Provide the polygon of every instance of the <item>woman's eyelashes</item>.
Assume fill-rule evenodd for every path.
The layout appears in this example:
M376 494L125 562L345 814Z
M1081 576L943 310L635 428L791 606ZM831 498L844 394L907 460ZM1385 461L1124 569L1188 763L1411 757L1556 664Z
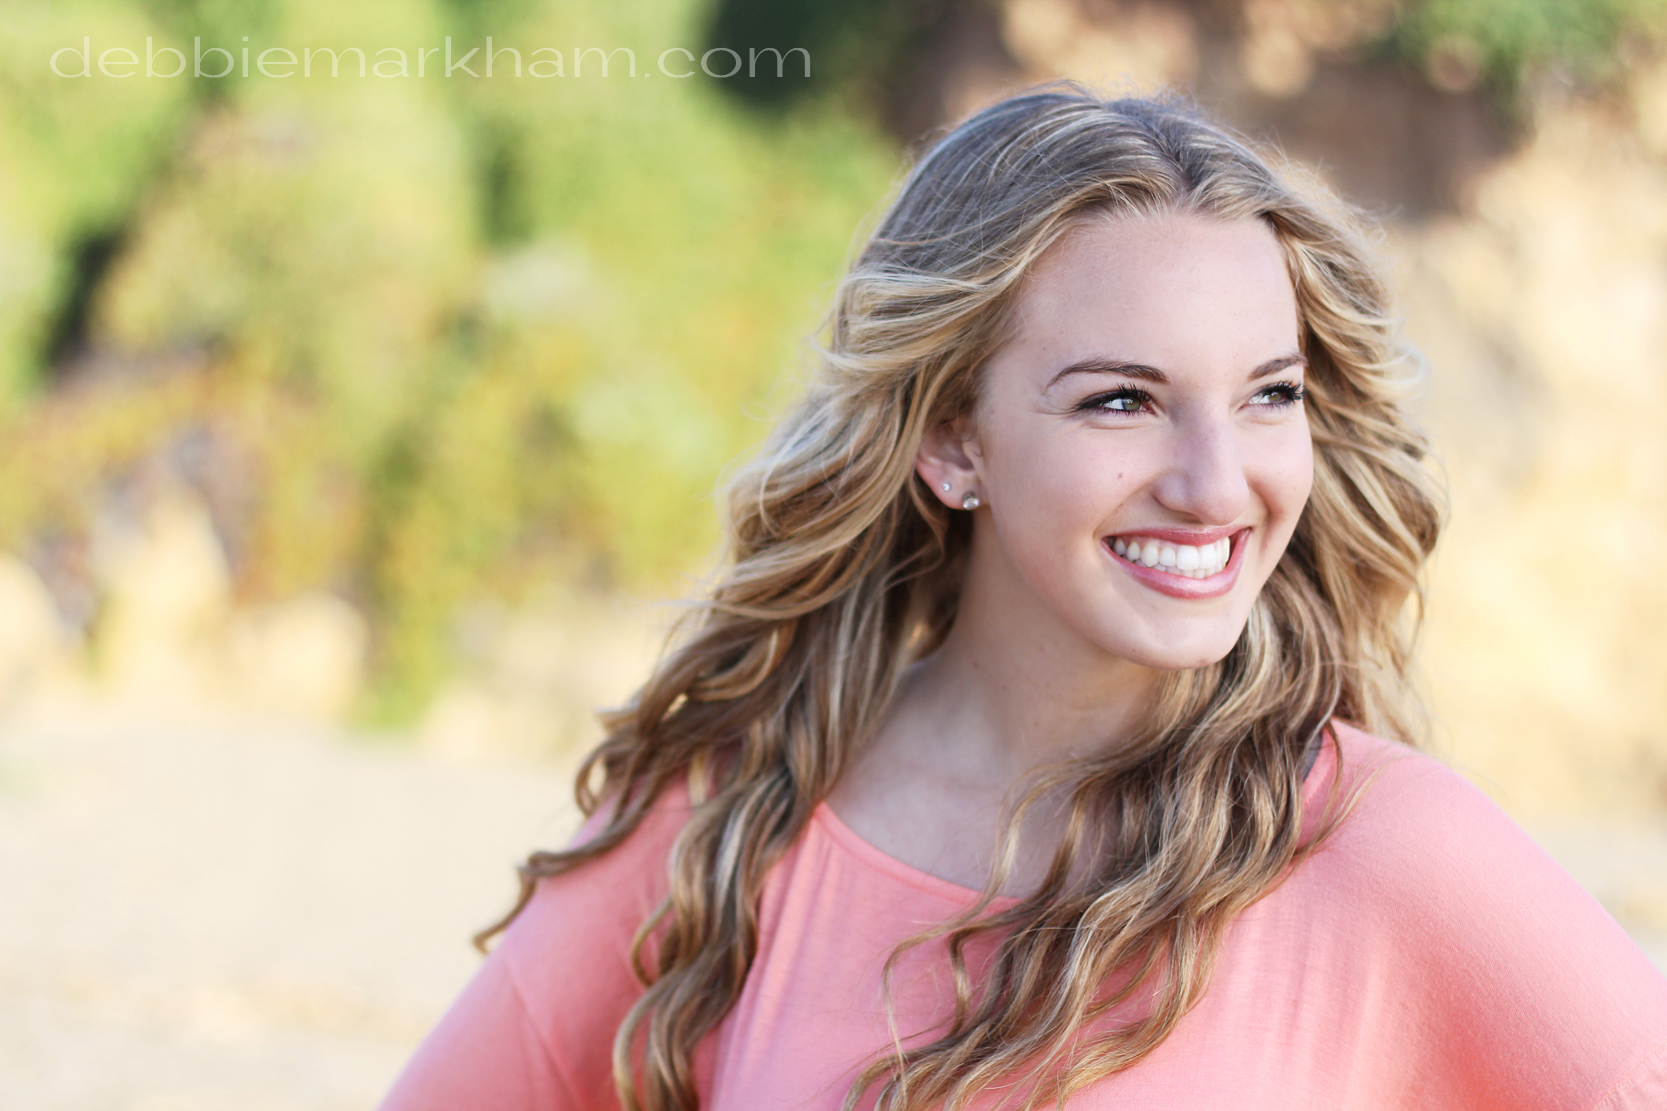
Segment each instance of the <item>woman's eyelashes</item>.
M1303 401L1306 393L1300 384L1292 382L1280 382L1265 386L1249 399L1251 404L1275 407L1286 407Z
M1153 395L1141 387L1129 385L1088 397L1073 407L1078 412L1134 414L1151 411L1154 405ZM1250 397L1249 404L1277 409L1292 406L1304 400L1305 392L1301 384L1289 380L1265 385Z
M1138 386L1123 386L1110 391L1094 395L1080 402L1075 408L1077 412L1106 412L1133 413L1150 410L1153 400L1151 394Z

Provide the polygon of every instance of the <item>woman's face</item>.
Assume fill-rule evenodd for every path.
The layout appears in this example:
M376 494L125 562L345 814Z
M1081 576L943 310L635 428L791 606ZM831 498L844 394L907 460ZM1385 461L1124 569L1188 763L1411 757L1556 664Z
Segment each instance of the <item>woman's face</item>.
M1061 623L1103 651L1148 668L1200 667L1223 658L1240 635L1255 598L1287 546L1312 484L1312 448L1301 396L1304 371L1293 290L1280 247L1266 224L1173 215L1093 220L1072 230L1038 261L1019 295L1016 337L984 366L979 406L972 419L936 430L922 450L918 470L943 500L958 509L969 489L980 497L968 583L1004 620Z

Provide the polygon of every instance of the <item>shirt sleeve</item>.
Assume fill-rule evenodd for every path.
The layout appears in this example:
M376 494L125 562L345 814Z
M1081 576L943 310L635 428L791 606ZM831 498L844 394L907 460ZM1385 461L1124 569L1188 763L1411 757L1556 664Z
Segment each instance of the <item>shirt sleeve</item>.
M1634 1111L1667 1107L1667 981L1609 914L1485 795L1446 766L1426 756L1409 753L1387 763L1359 810L1360 823L1345 823L1341 839L1359 864L1347 901L1398 956L1378 965L1379 1044L1420 1044L1418 1076L1408 1085L1424 1105L1482 1108L1565 1108L1569 1111Z
M667 891L666 855L689 810L681 793L663 799L624 844L568 873L540 881L529 904L501 936L486 961L421 1045L382 1103L379 1111L614 1111L619 1107L612 1076L612 1047L618 1027L642 990L629 961L633 936ZM593 819L575 840L581 844L601 823Z
M515 982L501 944L491 955L420 1046L381 1105L382 1111L455 1111L465 1107L482 1111L523 1111L609 1107L599 1098L584 1099L574 1090L545 1041Z

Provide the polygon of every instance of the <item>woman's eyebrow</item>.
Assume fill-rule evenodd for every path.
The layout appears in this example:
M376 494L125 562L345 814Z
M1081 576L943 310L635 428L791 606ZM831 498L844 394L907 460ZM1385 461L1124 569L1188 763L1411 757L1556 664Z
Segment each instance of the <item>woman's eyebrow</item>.
M1294 366L1306 367L1307 359L1300 353L1293 353L1267 361L1256 368L1249 375L1249 380L1255 380L1276 373Z
M1100 374L1112 374L1160 383L1168 382L1167 375L1157 368L1149 365L1099 357L1090 357L1073 363L1061 370L1052 377L1045 388L1050 388L1069 375L1081 373Z
M1158 383L1166 383L1170 380L1163 371L1150 365L1100 357L1090 357L1073 363L1056 373L1044 388L1050 388L1069 375L1081 373L1118 375ZM1248 378L1253 381L1298 365L1306 366L1306 358L1300 353L1293 353L1267 361L1253 369Z

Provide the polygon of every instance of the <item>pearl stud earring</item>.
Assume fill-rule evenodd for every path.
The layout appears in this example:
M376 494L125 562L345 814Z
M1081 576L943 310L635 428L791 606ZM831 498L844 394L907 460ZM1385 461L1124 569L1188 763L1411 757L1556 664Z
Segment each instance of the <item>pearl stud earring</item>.
M949 493L952 489L952 483L948 481L944 481L941 485L942 492Z
M962 501L962 507L966 510L975 510L980 504L980 498L974 493L970 492L965 495Z

